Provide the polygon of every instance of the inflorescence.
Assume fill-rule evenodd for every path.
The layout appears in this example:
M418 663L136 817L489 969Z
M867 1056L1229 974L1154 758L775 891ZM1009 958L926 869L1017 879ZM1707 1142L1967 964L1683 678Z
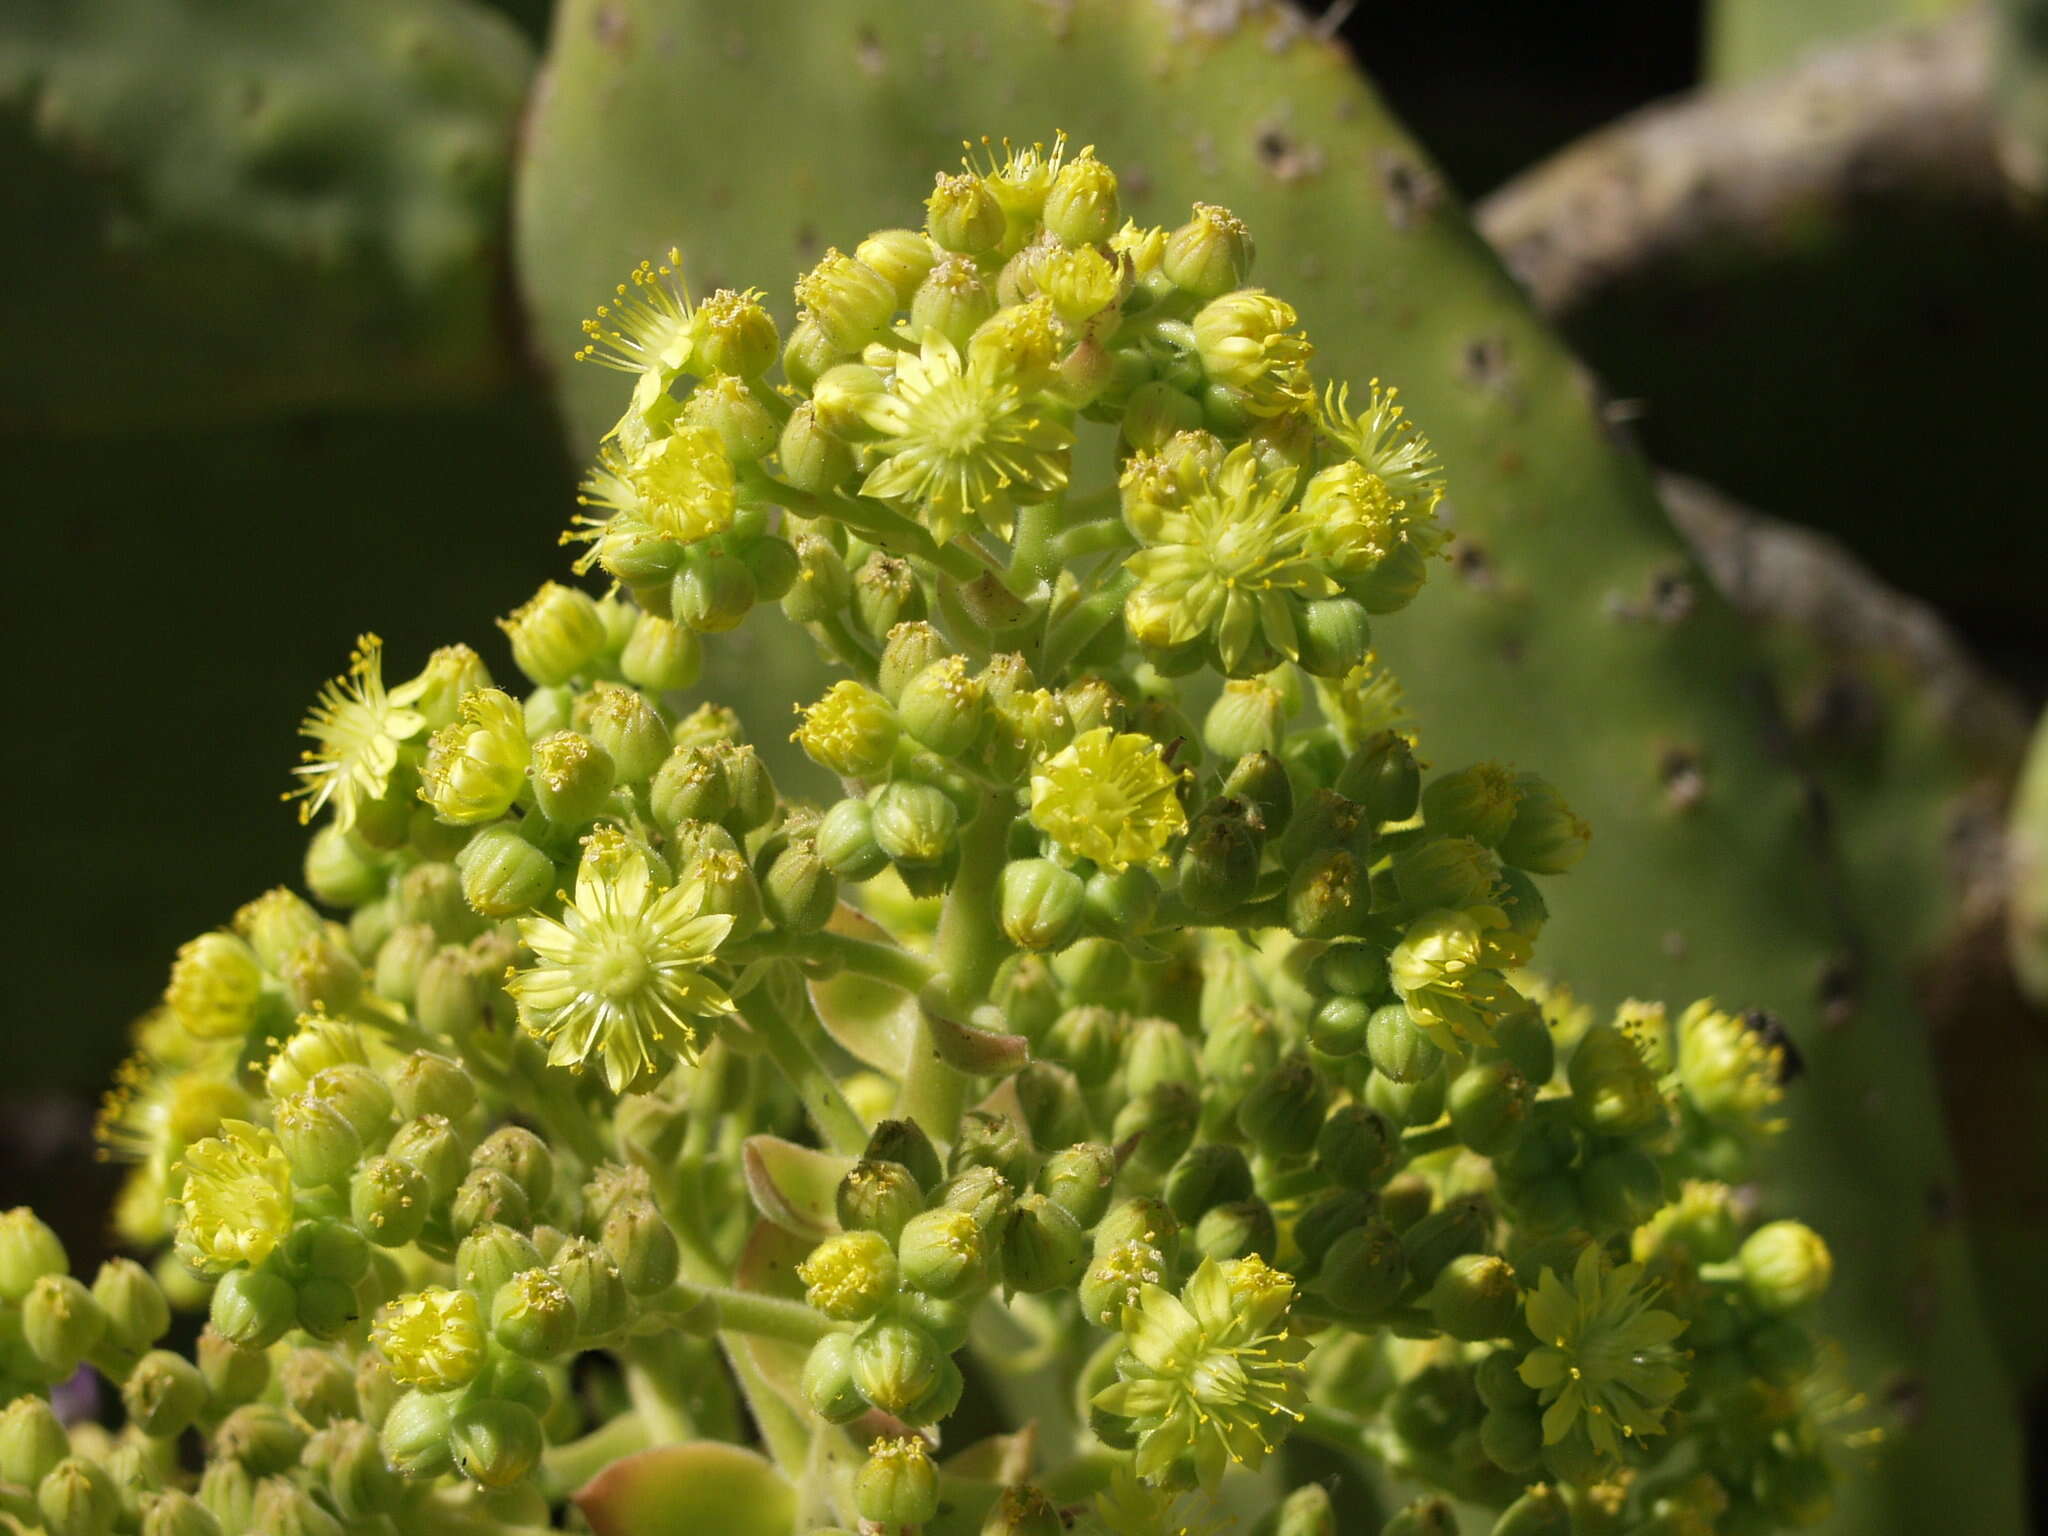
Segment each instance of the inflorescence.
M812 1532L1211 1532L1270 1508L1282 1536L1337 1530L1324 1486L1290 1487L1289 1440L1315 1439L1366 1470L1403 1533L1454 1529L1448 1499L1493 1510L1499 1534L1759 1532L1824 1516L1839 1442L1806 1314L1832 1273L1825 1243L1740 1190L1783 1115L1789 1047L1762 1016L1631 1003L1607 1020L1536 980L1545 891L1587 848L1588 828L1544 778L1491 761L1435 772L1371 628L1416 598L1445 540L1439 460L1390 387L1325 384L1295 309L1251 283L1252 234L1212 204L1170 229L1127 220L1111 167L1060 142L991 152L933 184L922 227L880 230L801 275L786 335L758 289L692 296L676 256L642 265L588 324L588 355L633 379L566 538L608 591L550 582L503 622L519 684L456 644L396 684L372 635L304 721L305 895L275 889L182 948L102 1119L105 1150L131 1166L115 1229L133 1251L81 1285L51 1231L25 1209L0 1217L0 1515L57 1536L539 1532L595 1472L652 1445L758 1434ZM723 704L692 699L707 648L766 606L840 674L760 751ZM951 1416L967 1394L1033 1403L1037 1434L963 1447ZM119 1389L121 1427L60 1422L49 1395L85 1364ZM195 1360L162 1348L177 1308L208 1313Z

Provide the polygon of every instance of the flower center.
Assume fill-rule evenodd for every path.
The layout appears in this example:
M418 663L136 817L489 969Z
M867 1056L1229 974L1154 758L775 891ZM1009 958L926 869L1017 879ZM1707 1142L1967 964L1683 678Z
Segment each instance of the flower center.
M590 989L615 1002L623 1002L643 989L651 974L651 967L643 950L629 939L615 938L604 944L588 962L587 978Z

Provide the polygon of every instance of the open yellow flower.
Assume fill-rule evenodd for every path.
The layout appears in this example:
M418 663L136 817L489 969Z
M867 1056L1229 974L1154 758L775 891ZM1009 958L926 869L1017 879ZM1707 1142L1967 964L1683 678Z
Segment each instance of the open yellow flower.
M677 1059L695 1060L702 1025L735 1010L726 991L702 972L734 924L730 915L702 913L705 885L693 873L664 891L656 887L645 855L614 830L602 829L589 836L572 896L559 919L537 915L520 920L521 938L540 963L515 972L508 983L523 1027L549 1045L549 1064L577 1068L595 1061L615 1093L649 1085Z
M1135 864L1166 865L1168 843L1186 831L1187 819L1176 792L1179 781L1151 737L1102 726L1086 732L1044 762L1032 776L1029 819L1073 857L1089 859L1106 870L1121 871Z
M220 1275L238 1266L261 1264L290 1231L293 1220L290 1165L270 1130L243 1120L223 1120L218 1133L188 1146L180 1163L182 1175L176 1243L181 1258L197 1273Z

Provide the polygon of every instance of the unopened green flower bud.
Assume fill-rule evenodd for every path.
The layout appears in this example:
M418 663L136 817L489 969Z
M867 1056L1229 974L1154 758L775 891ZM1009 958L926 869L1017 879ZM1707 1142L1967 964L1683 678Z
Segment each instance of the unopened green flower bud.
M328 1349L304 1348L292 1351L277 1374L289 1410L304 1423L318 1429L336 1420L350 1418L358 1412L353 1368Z
M70 1446L65 1430L47 1399L33 1394L15 1398L0 1415L0 1480L22 1487L34 1488L65 1456Z
M605 629L595 601L583 592L551 582L544 584L532 599L508 617L497 621L510 640L516 666L536 684L545 687L565 683L584 670L605 644Z
M855 252L856 259L887 279L894 290L899 307L906 305L940 254L922 232L906 228L879 230L861 241Z
M605 1219L602 1232L602 1244L619 1268L622 1279L630 1293L640 1297L655 1294L674 1282L680 1264L680 1250L674 1233L650 1201L621 1202Z
M1370 1222L1377 1213L1377 1202L1372 1195L1357 1189L1339 1189L1323 1197L1310 1206L1296 1220L1292 1236L1303 1257L1303 1273L1311 1273L1319 1267L1332 1244L1345 1232Z
M901 700L912 683L948 658L949 652L945 641L931 625L921 620L907 620L892 625L888 630L878 671L878 686L885 697L893 702ZM890 576L878 562L881 557L872 557L863 570Z
M1238 1109L1238 1125L1259 1149L1277 1157L1305 1156L1314 1148L1328 1102L1328 1091L1316 1069L1303 1054L1286 1059L1254 1085Z
M855 468L852 450L845 441L821 425L812 406L807 401L798 407L783 426L778 446L778 459L784 478L797 489L816 495L829 494L849 479ZM820 601L831 599L824 611L811 616L823 617L825 612L837 612L851 594L851 578L845 580L845 591L834 597L837 587L817 587ZM806 588L800 575L791 592ZM791 617L805 622L804 615L792 612ZM823 559L814 552L813 561Z
M455 1258L455 1275L464 1287L481 1296L493 1296L516 1275L543 1263L539 1248L525 1235L509 1227L493 1223L477 1225L461 1242Z
M201 1039L227 1039L244 1035L256 1016L264 977L255 950L232 934L214 931L189 941L178 950L164 998L172 1013L188 1032Z
M1139 1138L1130 1160L1142 1175L1161 1179L1192 1143L1199 1127L1201 1106L1195 1090L1179 1082L1161 1082L1128 1100L1115 1116L1111 1135L1117 1143Z
M712 748L700 745L676 748L657 771L650 790L650 807L661 822L672 827L686 821L717 822L732 809L732 789L725 776L722 755Z
M132 1359L155 1343L170 1327L172 1311L161 1286L148 1271L132 1259L116 1258L104 1261L95 1277L91 1294L106 1323L100 1344L101 1351L112 1350L120 1357Z
M1456 1136L1472 1150L1488 1156L1504 1148L1518 1136L1527 1120L1534 1093L1533 1087L1509 1061L1497 1060L1474 1064L1449 1081L1446 1094L1446 1104Z
M898 1163L907 1169L923 1190L930 1192L939 1185L944 1175L937 1153L929 1137L914 1119L892 1119L879 1122L871 1133L864 1155L867 1159Z
M944 757L956 757L967 751L980 733L987 713L983 682L968 673L963 659L954 655L932 663L905 683L896 701L904 730L917 742Z
M238 1343L212 1325L201 1330L195 1353L196 1360L213 1402L226 1409L255 1399L263 1393L270 1380L270 1361L260 1348ZM5 1475L4 1465L0 1465L0 1475Z
M307 1436L282 1410L268 1404L252 1403L233 1410L214 1431L211 1445L216 1457L238 1461L258 1479L276 1473L296 1464Z
M815 842L807 837L793 839L775 858L759 886L764 914L782 930L793 933L813 932L826 925L838 903L838 880L818 855Z
M833 873L842 879L858 883L872 878L888 866L888 857L874 836L873 808L862 798L849 797L835 803L819 823L814 835L818 856Z
M1003 933L1020 948L1037 951L1057 950L1072 942L1081 930L1085 889L1079 876L1046 859L1017 860L1005 866L1000 879L998 911Z
M1408 1266L1399 1235L1386 1221L1372 1221L1336 1235L1325 1250L1314 1287L1336 1308L1358 1319L1372 1318L1392 1303L1407 1285Z
M250 1514L251 1528L268 1536L342 1536L343 1528L338 1520L289 1477L273 1475L258 1480Z
M1214 802L1194 818L1177 865L1177 889L1183 903L1197 916L1218 917L1235 909L1251 897L1258 873L1263 840L1249 818L1249 808L1242 802L1226 799Z
M1039 1190L1067 1211L1083 1229L1094 1227L1106 1211L1113 1193L1117 1164L1114 1150L1100 1143L1083 1142L1068 1146L1051 1155L1038 1179Z
M934 1518L939 1510L939 1475L920 1437L879 1438L872 1443L869 1456L855 1476L854 1503L864 1520L885 1528L916 1527Z
M602 1337L625 1325L631 1315L632 1300L613 1260L597 1245L581 1238L567 1242L550 1264L550 1271L566 1292L574 1306L583 1340Z
M412 1390L399 1399L384 1418L379 1433L380 1448L389 1467L406 1478L426 1478L448 1471L453 1463L449 1440L456 1402L452 1394Z
M1307 1031L1310 1044L1325 1055L1341 1057L1355 1055L1366 1048L1371 1020L1375 1010L1371 1001L1338 993L1322 998L1309 1018Z
M902 1418L913 1413L941 1383L946 1356L928 1332L913 1324L882 1319L871 1322L855 1336L851 1356L852 1373L857 1387L871 1405Z
M740 378L724 376L705 379L692 391L679 414L679 420L688 426L703 429L711 433L727 459L736 465L753 464L776 449L780 428L777 420Z
M1656 1078L1629 1037L1610 1023L1600 1022L1585 1032L1567 1067L1567 1077L1581 1119L1592 1129L1608 1136L1628 1136L1644 1130L1661 1120L1666 1110Z
M376 1156L361 1165L350 1180L350 1217L371 1243L393 1249L411 1241L421 1230L431 1210L431 1190L424 1176L410 1165L388 1156Z
M143 1356L122 1384L122 1404L130 1422L145 1435L160 1438L174 1438L195 1423L210 1397L200 1369L180 1356L165 1350L153 1350ZM6 1454L0 1450L0 1473L12 1481L20 1481L6 1472ZM7 1434L6 1421L0 1419L0 1438Z
M887 382L879 371L862 363L850 362L835 365L817 379L812 388L812 407L820 426L852 442L867 438L873 434L866 424L868 412L879 396L886 394Z
M1500 877L1499 859L1490 850L1468 837L1433 837L1396 851L1392 865L1393 878L1403 903L1414 912L1440 908L1464 908L1488 903L1497 890Z
M1487 1245L1494 1218L1490 1207L1482 1196L1469 1196L1453 1200L1423 1217L1400 1234L1411 1274L1419 1285L1430 1285L1446 1264L1462 1255L1482 1253Z
M1539 1483L1530 1487L1501 1513L1492 1529L1492 1536L1571 1536L1574 1526L1570 1507L1556 1489L1548 1484Z
M279 1276L262 1270L236 1269L222 1277L215 1289L210 1303L210 1321L224 1339L251 1349L266 1348L297 1322L297 1299L292 1286Z
M24 1339L31 1353L53 1379L69 1376L100 1340L106 1329L107 1319L88 1289L70 1275L50 1274L37 1279L22 1304L21 1325Z
M194 1496L181 1490L171 1489L153 1492L145 1498L140 1528L141 1536L222 1536L222 1527L214 1515Z
M1517 776L1499 763L1483 762L1434 778L1421 793L1421 810L1431 832L1449 836L1466 836L1490 848L1497 847L1513 825L1523 792Z
M1250 1198L1254 1192L1252 1173L1241 1149L1227 1144L1211 1143L1195 1146L1180 1158L1168 1175L1160 1193L1178 1221L1185 1225L1196 1223L1204 1213L1216 1206Z
M385 891L390 870L386 857L362 844L329 821L317 829L310 840L302 867L307 888L320 903L332 907L357 908L375 899Z
M1099 1326L1117 1328L1125 1308L1137 1305L1146 1286L1165 1284L1171 1267L1162 1249L1137 1237L1104 1243L1099 1237L1093 1254L1078 1286L1078 1296L1084 1315Z
M1361 805L1371 823L1405 821L1415 813L1419 798L1419 773L1411 745L1397 733L1387 729L1367 738L1347 759L1333 787L1337 793Z
M853 1167L840 1182L834 1199L840 1225L850 1233L878 1234L885 1242L893 1245L907 1220L924 1209L924 1198L915 1178L902 1163L866 1158Z
M1353 1102L1331 1110L1316 1133L1315 1164L1338 1185L1355 1190L1373 1190L1383 1184L1402 1160L1400 1130L1385 1116L1365 1106Z
M973 260L955 254L941 257L927 274L910 302L910 327L913 335L937 334L963 350L977 329L995 312L996 301Z
M378 950L372 976L375 991L382 997L408 1005L416 995L419 977L441 946L441 940L429 923L403 923L393 930Z
M1351 850L1342 847L1325 847L1310 853L1292 868L1285 897L1287 926L1298 938L1332 940L1355 936L1363 930L1373 902L1368 867Z
M1411 1085L1425 1081L1438 1071L1443 1062L1443 1052L1420 1027L1403 1004L1394 1003L1375 1009L1368 1024L1366 1047L1377 1072L1392 1083Z
M721 765L732 796L732 808L723 822L737 834L743 834L764 825L775 813L778 802L774 781L758 752L749 744L731 743L719 747Z
M1202 728L1203 743L1221 758L1236 759L1249 755L1277 753L1285 735L1290 703L1283 691L1265 678L1227 681L1205 718Z
M35 1490L36 1505L42 1517L41 1523L48 1536L109 1536L119 1513L119 1493L110 1475L97 1464L80 1456L69 1456L58 1462L38 1483Z
M279 973L295 1006L302 1012L345 1012L363 991L363 965L348 948L340 928L325 929L304 941L286 957Z
M1040 1054L1067 1067L1085 1088L1098 1087L1107 1081L1123 1057L1128 1031L1122 1014L1100 1005L1085 1005L1064 1011L1051 1025L1039 1045Z
M323 931L324 925L318 913L295 893L283 888L275 888L236 911L233 927L249 944L264 967L276 972L299 945Z
M236 1532L249 1531L257 1482L238 1462L225 1460L209 1461L201 1476L197 1491L199 1502L213 1516L219 1527Z
M1201 1083L1201 1072L1193 1043L1182 1029L1168 1019L1151 1018L1139 1021L1133 1028L1125 1066L1126 1090L1133 1096L1142 1095L1165 1083L1193 1089Z
M1342 678L1367 658L1372 638L1367 606L1351 596L1340 596L1303 602L1297 623L1298 663L1302 670L1317 678Z
M1809 1305L1825 1293L1832 1279L1833 1260L1825 1241L1809 1227L1794 1220L1776 1220L1756 1229L1744 1242L1736 1258L1750 1297L1759 1310L1775 1315L1789 1313Z
M590 741L610 760L616 782L641 783L651 778L673 749L670 730L647 699L637 689L599 682L589 696L588 729ZM542 806L565 804L560 795L553 795ZM588 818L584 816L569 816L573 822ZM537 793L540 772L536 771Z
M845 1333L832 1333L818 1340L806 1360L800 1380L800 1389L807 1404L828 1423L844 1424L866 1412L869 1406L853 1376L853 1337Z
M531 1204L523 1187L508 1174L498 1169L472 1167L455 1190L449 1204L448 1226L459 1241L481 1224L501 1224L521 1229L531 1224Z
M491 1332L498 1343L519 1356L541 1360L552 1359L568 1350L576 1340L579 1326L577 1311L567 1291L549 1271L538 1266L522 1270L498 1286L491 1298Z
M273 1130L291 1166L294 1181L303 1187L316 1188L347 1179L355 1170L364 1150L361 1138L340 1107L309 1091L289 1096L276 1104L273 1116Z
M558 731L541 739L533 745L532 781L539 810L552 822L562 826L580 826L592 820L603 808L618 777L618 768L609 752L587 736L573 731ZM465 887L468 891L469 869L465 869Z
M1297 1489L1282 1502L1272 1536L1338 1536L1338 1530L1329 1494L1321 1484L1309 1483Z
M805 312L804 318L815 325L832 347L843 353L855 353L880 336L897 309L897 293L890 280L858 260L830 248L823 259L795 285L795 298Z
M1366 1105L1402 1127L1429 1125L1443 1115L1448 1073L1441 1067L1413 1083L1398 1083L1375 1070L1368 1078L1364 1097Z
M554 862L524 838L513 825L501 824L480 829L457 857L457 866L462 874L464 898L475 911L486 917L507 917L521 914L546 901L558 881ZM583 741L565 733L547 741ZM423 989L427 980L423 974L419 983ZM577 777L572 772L564 783Z
M1272 1211L1265 1201L1253 1198L1213 1207L1202 1216L1193 1229L1192 1244L1196 1253L1219 1261L1256 1256L1269 1260L1277 1253L1277 1225Z
M1226 210L1215 205L1196 203L1190 221L1169 235L1162 257L1162 270L1174 284L1197 298L1209 300L1244 286L1253 261L1253 242L1246 225Z
M1520 774L1516 780L1519 796L1512 823L1497 845L1501 857L1506 863L1535 874L1552 875L1565 873L1583 857L1592 834L1589 825L1566 805L1552 784L1535 774Z
M898 1258L903 1282L930 1295L948 1299L976 1292L987 1284L989 1264L988 1238L980 1224L969 1213L944 1206L918 1214L906 1221L898 1241Z
M1521 1295L1512 1268L1500 1258L1469 1253L1453 1258L1442 1267L1423 1301L1440 1328L1451 1337L1469 1341L1507 1337L1515 1329L1521 1314Z
M1094 157L1092 148L1085 148L1079 156L1063 165L1047 193L1042 215L1043 224L1055 237L1070 246L1099 245L1117 231L1120 220L1116 172Z
M929 785L897 780L883 787L873 799L875 839L897 865L927 869L940 865L956 845L959 828L959 811L943 791Z
M1002 1272L1006 1286L1019 1292L1036 1293L1067 1289L1079 1279L1088 1264L1090 1243L1072 1213L1044 1194L1031 1193L1020 1197L1004 1227L1001 1249Z
M820 621L841 612L852 598L852 579L842 555L829 541L814 533L798 534L793 545L796 563L789 586L781 598L782 610L791 621L802 624Z
M926 230L933 244L945 252L975 255L993 251L1004 235L1006 224L1005 213L980 178L972 175L940 173L926 202Z

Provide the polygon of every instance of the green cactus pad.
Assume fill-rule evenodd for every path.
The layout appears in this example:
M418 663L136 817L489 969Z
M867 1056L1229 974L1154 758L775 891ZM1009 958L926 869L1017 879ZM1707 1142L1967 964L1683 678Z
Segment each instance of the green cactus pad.
M464 0L364 0L344 6L305 6L261 0L198 4L157 0L31 0L0 15L0 172L11 186L14 236L0 262L9 348L0 379L0 424L94 431L207 423L307 407L471 398L502 383L512 362L498 319L504 205L515 116L530 72L529 49L505 20Z

